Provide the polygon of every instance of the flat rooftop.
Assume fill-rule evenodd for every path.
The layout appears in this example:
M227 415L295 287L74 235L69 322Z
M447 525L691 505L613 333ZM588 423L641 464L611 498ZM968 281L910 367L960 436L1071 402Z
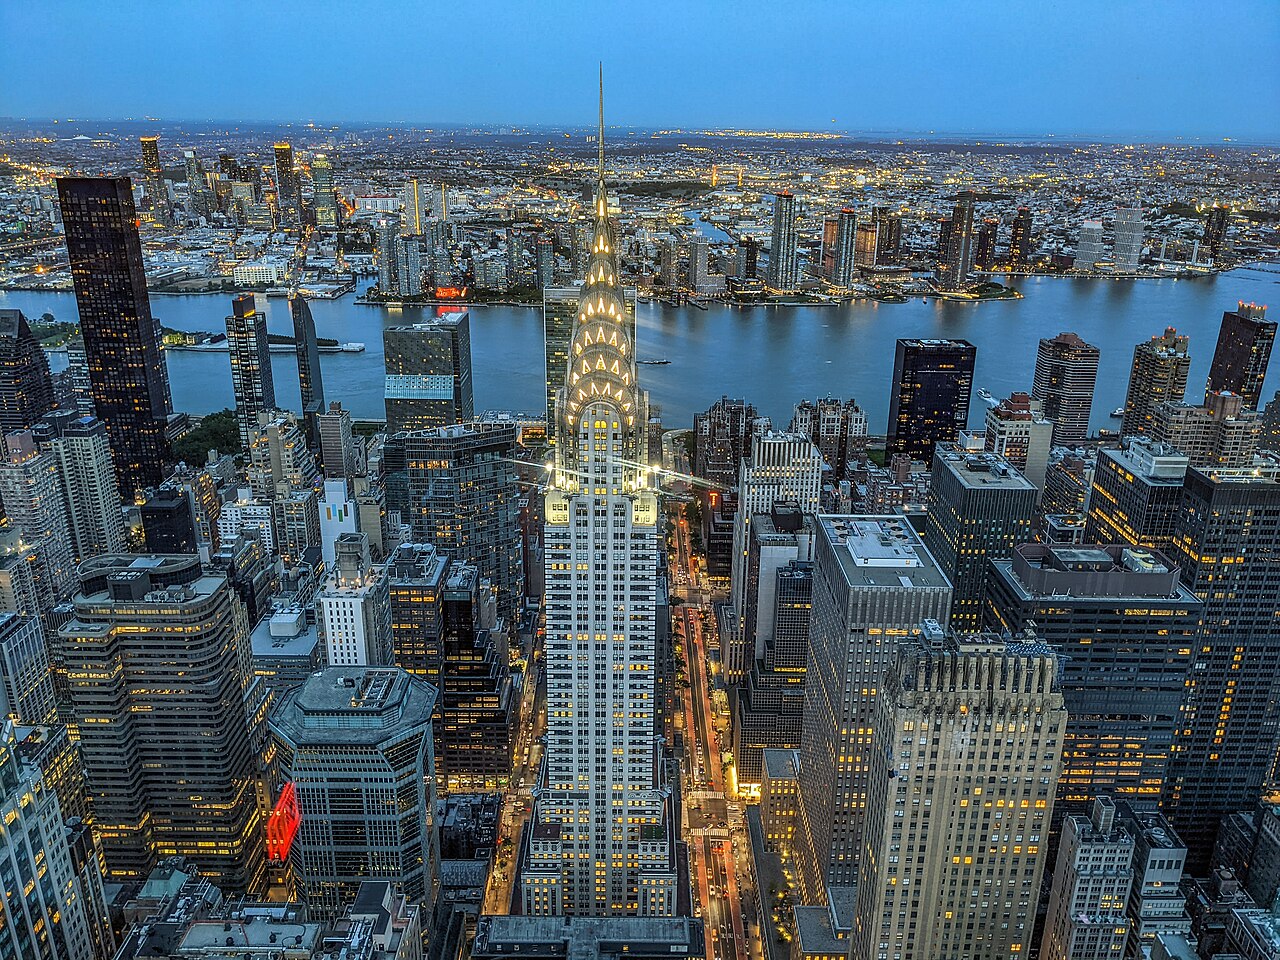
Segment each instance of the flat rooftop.
M851 586L910 587L949 587L950 583L906 518L899 515L820 515L818 519L823 536L830 544L846 580Z
M992 453L968 452L956 445L938 444L935 463L939 463L969 489L1035 490L1035 486L1003 457Z

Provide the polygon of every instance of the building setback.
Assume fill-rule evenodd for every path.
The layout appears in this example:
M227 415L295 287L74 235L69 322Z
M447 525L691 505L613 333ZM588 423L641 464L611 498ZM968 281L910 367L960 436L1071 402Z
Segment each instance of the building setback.
M825 903L829 886L850 886L856 879L871 762L880 748L871 735L872 716L884 673L894 660L899 639L912 634L925 619L945 621L951 604L951 585L917 535L902 516L825 516L818 516L803 729L801 734L800 801L795 843L802 889L806 903Z
M250 726L262 705L256 703L246 613L225 574L204 571L197 556L99 555L80 566L81 591L75 598L71 619L57 632L56 648L67 673L67 704L78 731L94 825L102 844L109 880L142 880L165 855L186 856L229 891L256 891L264 879L262 824L258 804L260 777Z
M968 960L1002 960L1028 952L1047 849L1047 838L1067 714L1057 682L1057 657L1045 644L1012 642L993 634L955 636L934 622L922 624L921 633L901 643L888 671L873 714L864 849L859 868L851 960L964 958Z
M1176 329L1170 325L1163 334L1135 346L1120 435L1127 437L1150 433L1153 410L1160 404L1166 402L1181 402L1185 395L1191 360L1188 349L1189 336L1178 335Z

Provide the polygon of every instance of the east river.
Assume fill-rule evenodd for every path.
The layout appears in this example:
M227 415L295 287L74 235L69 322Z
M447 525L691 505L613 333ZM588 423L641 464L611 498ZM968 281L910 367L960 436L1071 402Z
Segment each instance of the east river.
M639 304L637 356L670 360L670 364L640 366L640 376L668 427L690 426L693 414L723 395L746 398L784 427L795 401L827 395L856 399L867 412L871 433L885 432L896 337L963 338L978 347L974 385L999 397L1030 386L1038 338L1072 330L1102 349L1092 428L1116 426L1108 414L1123 403L1134 344L1173 326L1190 337L1192 363L1187 399L1199 401L1223 312L1240 301L1280 301L1280 273L1270 266L1196 279L1107 280L1049 277L1012 279L1023 299L974 303L912 300L898 305L861 301L842 306L673 307ZM475 408L540 412L544 404L542 320L540 309L498 306L470 308ZM319 336L366 343L364 353L322 356L326 398L340 400L358 418L382 418L382 329L424 318L429 311L357 305L350 293L340 299L310 301ZM175 409L199 414L233 406L228 355L171 350L167 355ZM188 331L222 331L231 297L152 295L152 311L165 326ZM79 319L72 293L0 291L0 308L20 308L31 320L49 312L60 322ZM296 365L292 353L275 353L272 361L279 405L299 406ZM267 309L271 332L293 334L286 300L258 298ZM1263 394L1268 399L1280 383L1273 367ZM981 423L984 405L974 396L972 424Z

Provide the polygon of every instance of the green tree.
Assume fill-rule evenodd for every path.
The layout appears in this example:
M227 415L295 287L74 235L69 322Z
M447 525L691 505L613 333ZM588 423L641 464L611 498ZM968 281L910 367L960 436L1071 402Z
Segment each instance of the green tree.
M206 461L209 450L215 449L221 454L239 454L242 450L238 427L233 410L225 410L204 416L199 425L182 436L173 445L174 458L198 467Z

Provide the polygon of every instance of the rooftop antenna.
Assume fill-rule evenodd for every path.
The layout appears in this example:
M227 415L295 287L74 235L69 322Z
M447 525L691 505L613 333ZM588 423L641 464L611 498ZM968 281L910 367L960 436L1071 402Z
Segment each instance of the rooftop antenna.
M603 83L603 65L600 61L599 68L599 116L598 139L598 174L600 182L604 182L604 145L603 141L604 133L604 106Z

